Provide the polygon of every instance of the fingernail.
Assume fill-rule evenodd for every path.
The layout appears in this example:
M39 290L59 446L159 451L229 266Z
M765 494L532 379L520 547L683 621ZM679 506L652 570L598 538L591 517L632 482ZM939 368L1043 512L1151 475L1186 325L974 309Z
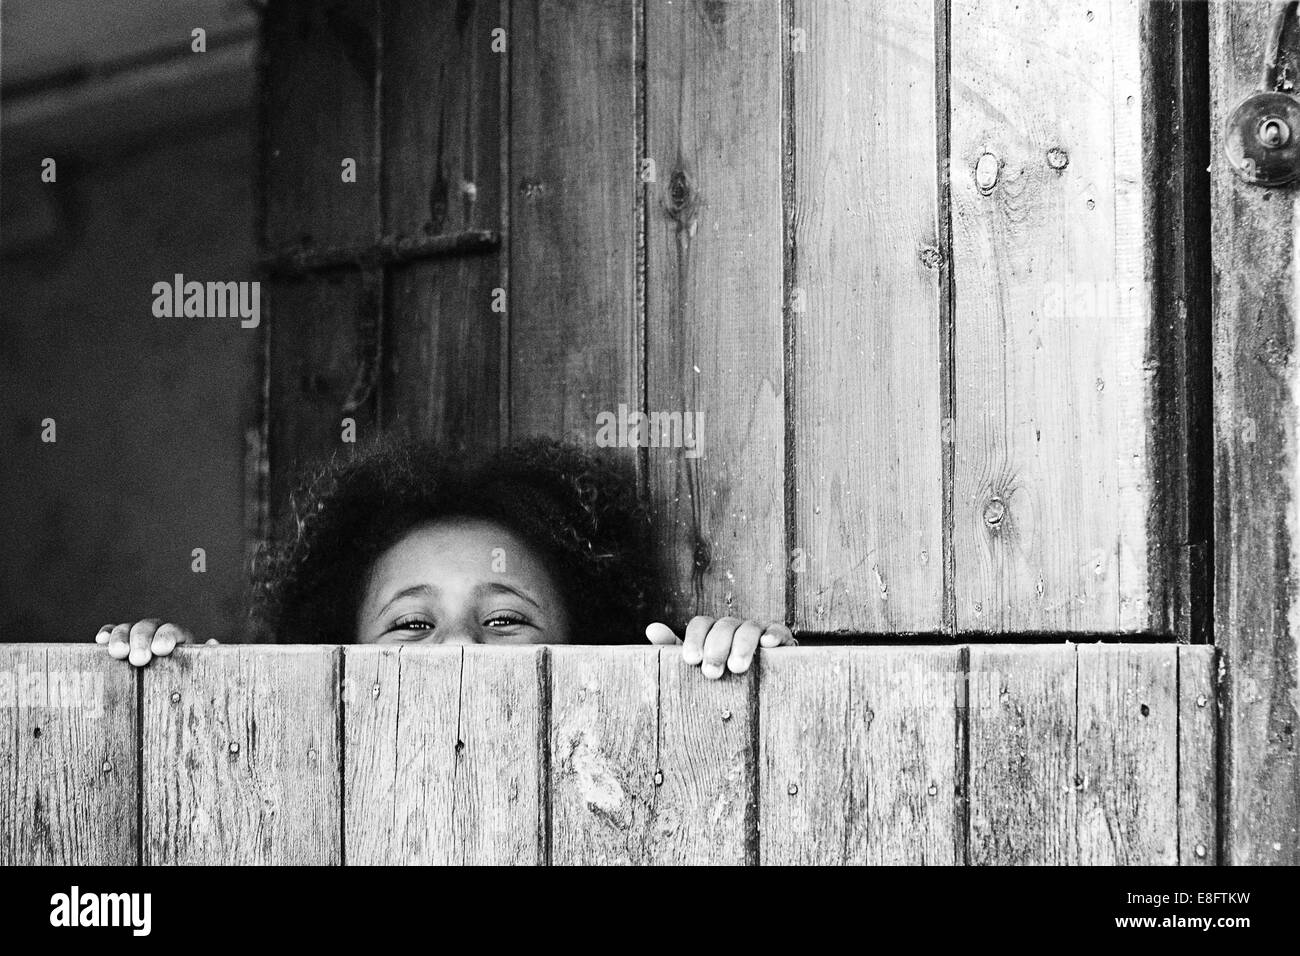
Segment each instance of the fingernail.
M128 645L124 643L110 643L108 649L110 656L115 659L120 660L127 658L130 649Z
M702 671L705 677L709 679L718 679L723 675L724 671L723 666L711 662L703 664Z
M764 634L760 639L760 646L767 647L771 647L778 646L780 642L780 638L774 635Z
M750 662L746 659L729 658L727 662L727 667L733 674L740 674L747 670Z
M129 661L131 665L139 667L145 666L149 662L151 655L149 650L142 648L135 648L130 650L129 655Z
M690 646L686 646L683 651L683 659L687 664L694 665L700 664L703 659L703 655L700 649Z
M163 638L161 639L155 639L152 643L150 648L153 655L158 656L162 656L168 654L174 647L174 641L169 638Z

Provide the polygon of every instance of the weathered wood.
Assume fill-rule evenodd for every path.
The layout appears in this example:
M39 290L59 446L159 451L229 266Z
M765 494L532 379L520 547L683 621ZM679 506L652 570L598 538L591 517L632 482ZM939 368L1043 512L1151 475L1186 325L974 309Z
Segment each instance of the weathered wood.
M637 182L634 33L635 0L603 0L577 4L560 0L512 4L510 36L511 64L510 149L511 228L509 326L510 433L515 436L544 434L592 443L600 411L615 411L620 403L640 406L640 319L635 313L637 222L635 211Z
M458 862L453 831L453 792L456 770L462 650L458 647L432 648L357 646L345 648L343 692L345 747L344 818L346 861L349 865L446 865Z
M969 862L973 864L1067 864L1075 857L1076 781L1076 657L1074 644L1033 646L971 646L969 650L968 708L969 720Z
M1071 862L1087 865L1177 864L1178 860L1179 764L1178 714L1179 708L1177 646L1172 644L1134 645L1093 645L1078 646L1076 806L1076 854Z
M649 646L605 648L583 647L556 647L551 650L551 724L550 729L551 863L557 865L580 864L644 864L653 861L658 788L656 782L658 737L659 649Z
M376 428L383 283L379 273L360 273L349 270L306 279L277 281L268 287L269 336L268 441L270 513L275 519L287 513L291 493L305 468L336 455L347 455L377 437ZM355 422L354 442L345 441L345 418Z
M272 248L288 243L340 245L372 240L379 235L379 167L377 159L378 73L377 52L378 0L345 0L324 4L301 0L285 0L267 6L263 28L262 87L265 141L262 156L265 196L264 245ZM356 160L356 182L344 182L344 159Z
M501 79L509 58L491 50L493 28L504 27L500 0L463 3L443 0L436 2L391 2L384 4L383 74L401 79L385 85L383 95L384 220L386 233L430 236L501 229ZM392 273L389 287L387 351L384 373L385 428L436 438L460 454L495 447L500 429L502 329L506 313L493 311L494 289L505 289L499 253L417 264Z
M138 861L137 686L135 675L123 664L109 658L102 647L0 644L0 776L0 865L133 865Z
M951 134L955 349L956 447L953 536L957 625L965 631L1133 632L1154 628L1148 561L1148 507L1154 488L1147 448L1152 371L1143 366L1152 314L1149 302L1150 255L1145 185L1141 24L1139 0L1104 3L1064 0L1027 5L1011 0L953 0L951 20L952 121Z
M535 864L545 862L545 648L450 647L358 647L346 649L345 711L346 757L345 819L349 864Z
M647 470L661 550L668 567L673 615L681 621L696 613L731 613L760 620L785 619L784 461L782 315L781 5L778 0L686 1L647 6L647 157L656 164L647 204L647 410L653 413L691 417L694 427L683 424L681 447L649 447ZM663 445L661 430L653 428L652 445Z
M1271 189L1246 184L1235 176L1223 153L1223 126L1241 99L1259 88L1266 47L1280 4L1241 2L1211 5L1212 156L1214 289L1215 457L1215 633L1224 655L1224 864L1300 864L1300 752L1295 739L1300 720L1300 655L1296 635L1300 622L1296 578L1300 563L1300 535L1296 515L1296 461L1299 454L1300 390L1295 379L1298 200L1294 189ZM1296 73L1294 54L1286 54L1292 77Z
M784 649L763 655L760 684L760 860L765 864L789 865L894 864L950 864L962 862L965 847L964 816L959 790L962 768L956 706L962 679L959 647L906 648Z
M1217 738L1219 708L1217 663L1213 646L1178 647L1179 688L1178 707L1179 758L1178 771L1178 861L1180 865L1214 865L1218 863Z
M142 706L143 858L144 865L191 864L338 864L341 860L340 830L339 649L335 647L288 647L226 646L177 649L170 658L153 661L144 681Z
M936 218L934 2L917 0L885 5L846 0L796 0L793 10L794 136L794 276L789 315L793 338L796 514L796 623L812 631L899 632L939 631L943 624L942 424L940 407L939 268L943 257Z
M492 312L493 296L501 281L495 255L424 263L393 270L388 283L389 328L383 366L384 430L435 439L456 455L484 452L498 446L501 430L500 316Z
M662 782L655 794L652 860L659 864L751 864L757 861L757 744L756 740L757 690L754 669L741 676L729 675L721 681L706 681L697 668L682 663L680 647L666 647L659 650L659 693L658 768Z

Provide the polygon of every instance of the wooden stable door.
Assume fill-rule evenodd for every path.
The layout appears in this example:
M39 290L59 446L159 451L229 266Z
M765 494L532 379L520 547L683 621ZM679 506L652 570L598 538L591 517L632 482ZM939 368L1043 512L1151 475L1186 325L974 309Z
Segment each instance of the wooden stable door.
M271 503L281 509L294 468L316 455L350 452L339 422L351 418L361 439L387 429L438 436L458 455L535 433L612 446L642 478L673 584L671 616L680 621L697 611L789 620L804 633L918 636L1049 633L1193 638L1205 583L1207 416L1188 386L1208 377L1208 275L1202 203L1208 202L1202 134L1207 63L1190 55L1179 6L1125 0L1018 3L1007 0L540 0L528 3L356 1L330 4L272 3L268 15L266 248L277 278L269 355ZM355 182L339 174L344 159L355 160Z

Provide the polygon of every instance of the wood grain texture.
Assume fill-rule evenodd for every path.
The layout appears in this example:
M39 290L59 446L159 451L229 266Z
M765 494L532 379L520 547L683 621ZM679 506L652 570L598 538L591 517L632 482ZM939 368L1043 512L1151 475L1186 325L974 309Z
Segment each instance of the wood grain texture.
M264 244L270 249L297 243L320 246L362 242L379 237L379 168L377 158L378 0L341 0L319 4L306 0L285 0L267 6L263 26L262 80L265 139L262 154L265 195ZM343 182L343 159L356 160L356 182Z
M1076 657L1074 644L1033 646L1019 645L971 646L969 650L969 862L973 864L1066 864L1074 861L1076 813Z
M1178 707L1179 760L1178 769L1178 861L1180 865L1214 866L1218 863L1217 737L1219 712L1218 677L1215 647L1203 646L1178 646L1179 692Z
M761 620L785 619L783 301L781 102L781 12L779 0L688 1L647 6L647 155L656 162L657 182L650 184L647 205L647 411L694 417L692 448L649 447L647 470L656 528L672 588L671 615L683 622L695 613L730 613Z
M377 387L383 284L380 274L345 270L303 279L277 281L269 285L268 445L270 513L275 521L288 513L291 492L306 469L333 456L350 456L357 447L377 438ZM344 422L348 417L355 422L355 443L344 441Z
M773 865L951 864L961 862L965 846L964 816L959 793L961 773L956 701L962 675L959 648L912 648L790 648L763 654L760 685L760 861Z
M654 859L654 823L658 791L656 784L658 737L659 649L648 647L556 647L551 649L551 724L550 728L551 862L556 865L646 864Z
M152 662L143 686L143 861L145 865L336 864L340 863L340 754L338 712L340 650L335 647L224 647L178 648L171 657Z
M683 663L679 646L659 649L659 698L658 761L662 782L655 796L652 860L658 864L740 865L757 863L757 743L756 739L757 685L753 667L744 675L730 675L719 681L706 681L697 668Z
M1091 645L1078 646L1077 722L1076 855L1073 862L1083 865L1168 865L1178 863L1179 805L1178 674L1177 645Z
M1297 220L1300 204L1293 189L1267 189L1246 184L1235 176L1223 154L1223 126L1241 99L1258 88L1266 46L1279 4L1247 2L1211 4L1212 167L1214 288L1215 540L1215 633L1224 655L1226 674L1223 723L1225 762L1224 864L1300 864L1300 752L1295 739L1300 720L1300 618L1295 577L1300 566L1300 529L1297 525L1296 462L1299 455L1300 387L1293 355L1296 347Z
M512 865L545 863L545 727L544 648L384 647L347 648L345 694L347 863L356 864Z
M951 29L952 117L951 123L956 441L953 541L957 624L962 631L1127 632L1149 630L1148 536L1149 476L1147 437L1152 372L1144 366L1151 315L1148 287L1150 269L1143 147L1142 33L1138 0L1099 4L1068 0L1023 5L1011 0L953 0Z
M384 38L382 58L384 74L395 79L383 89L384 230L391 235L444 235L466 230L501 229L502 78L509 55L492 51L492 30L506 25L500 0L418 2L391 0L383 5ZM501 253L493 252L418 263L391 272L388 290L383 393L386 429L439 440L458 455L495 448L500 432L502 329L506 314L493 312L493 289L504 288Z
M599 412L616 410L620 402L640 406L640 321L636 313L637 182L634 32L634 0L540 0L512 4L510 140L510 435L517 437L540 434L592 443Z
M0 644L0 821L0 865L134 865L137 860L137 677L122 663L109 658L102 646Z
M795 392L793 401L797 499L797 546L803 551L804 571L796 574L796 624L813 631L898 632L939 631L943 624L943 550L940 379L939 267L942 256L937 227L934 2L917 0L885 5L845 0L794 0L792 27L802 31L804 48L791 50L794 75L794 289L790 292Z

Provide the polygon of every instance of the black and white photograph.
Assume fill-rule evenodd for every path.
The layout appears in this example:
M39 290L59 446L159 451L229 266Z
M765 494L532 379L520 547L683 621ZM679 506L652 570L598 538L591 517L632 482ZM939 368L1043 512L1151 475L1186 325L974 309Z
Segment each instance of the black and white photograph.
M776 883L734 883L738 908L831 867L925 921L925 895L989 894L981 913L1042 912L1034 900L1073 895L1072 917L1115 938L1161 927L1241 940L1267 923L1268 872L1300 862L1300 4L1225 0L0 0L0 868L36 895L11 915L47 929L169 939L180 905L160 895L188 884L303 893L264 867L512 868L537 867L710 868L702 884L745 880L714 868L791 867ZM365 878L335 869L337 892L361 892ZM435 869L403 884L454 885Z

